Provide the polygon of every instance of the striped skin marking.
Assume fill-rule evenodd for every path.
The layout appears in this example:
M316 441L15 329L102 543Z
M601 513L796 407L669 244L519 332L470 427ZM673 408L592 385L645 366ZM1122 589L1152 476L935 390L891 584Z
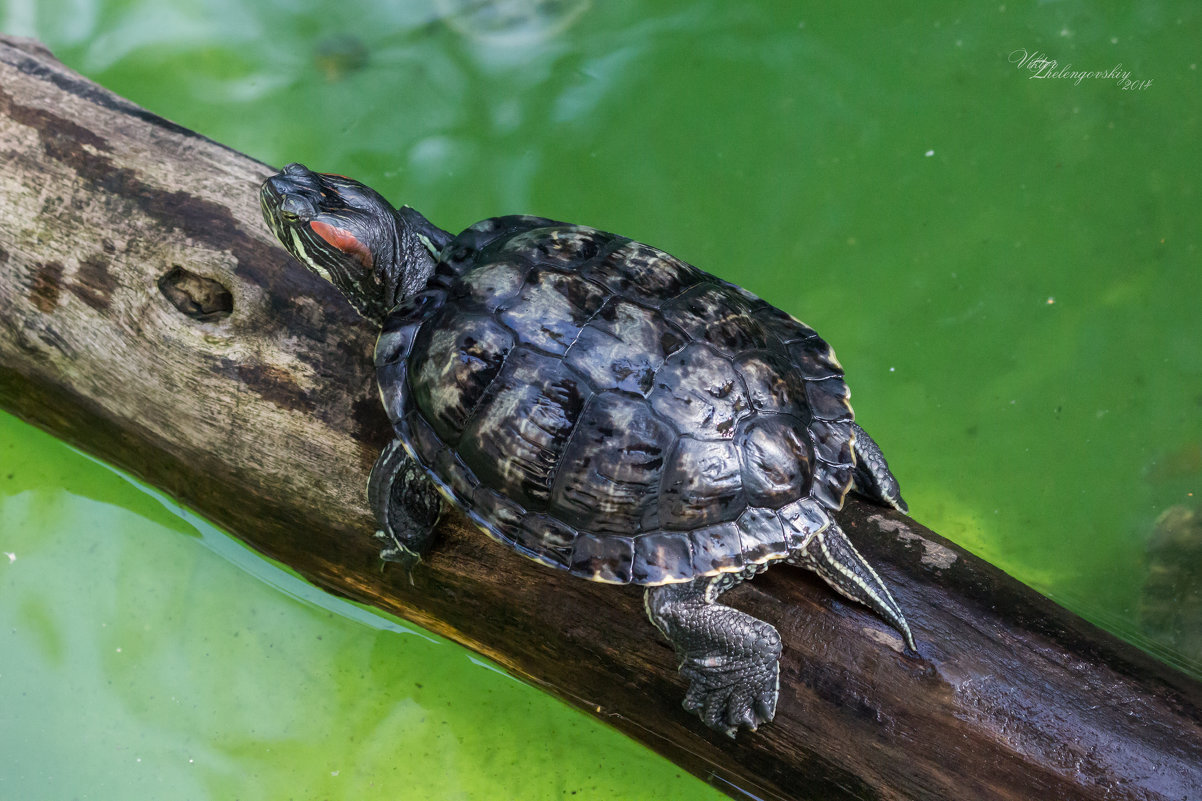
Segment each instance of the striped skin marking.
M334 226L319 220L315 220L309 223L311 229L327 243L342 252L354 258L365 268L372 268L374 261L371 252L354 234L345 229Z
M825 559L825 565L833 567L844 578L882 605L893 606L887 603L878 595L873 587L863 580L853 571L837 560L831 551L822 532L816 536L818 545ZM835 587L847 597L853 600L858 600L855 596L839 587ZM872 576L879 582L879 577L871 567L865 563L865 565Z
M431 256L437 259L439 255L439 251L436 246L430 238L419 231L417 233L418 238Z
M750 564L740 570L727 572L714 576L706 586L704 597L705 603L715 603L719 596L740 583L749 580L755 576L766 571L770 567L769 563Z
M890 622L901 631L908 646L916 650L912 634L908 625L892 597L888 595L882 597L872 585L862 579L844 563L837 559L828 546L825 535L829 528L815 535L817 543L823 555L825 567L832 567L846 580L876 602L880 608L889 610L894 618ZM843 535L843 544L859 558L859 566L864 568L880 588L885 587L878 574ZM853 601L863 603L862 599L857 597L836 582L828 582L836 591Z
M288 232L293 244L291 250L294 256L305 263L306 267L328 282L335 283L329 271L310 256L307 244L297 229L293 228Z

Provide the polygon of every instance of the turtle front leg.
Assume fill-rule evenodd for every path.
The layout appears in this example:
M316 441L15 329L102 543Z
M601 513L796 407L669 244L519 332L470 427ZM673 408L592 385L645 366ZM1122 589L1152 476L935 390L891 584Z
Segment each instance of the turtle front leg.
M380 527L375 536L386 543L379 556L384 560L403 563L410 568L418 562L431 543L433 530L442 511L442 499L434 485L417 464L408 456L399 440L393 440L384 449L371 471L368 488L369 503Z
M760 724L773 720L779 688L780 635L774 627L745 613L715 602L718 595L758 571L754 568L742 573L703 578L688 583L648 587L645 596L645 604L651 621L672 643L680 660L680 673L690 684L682 705L686 710L696 713L706 725L733 738L741 725L753 730Z

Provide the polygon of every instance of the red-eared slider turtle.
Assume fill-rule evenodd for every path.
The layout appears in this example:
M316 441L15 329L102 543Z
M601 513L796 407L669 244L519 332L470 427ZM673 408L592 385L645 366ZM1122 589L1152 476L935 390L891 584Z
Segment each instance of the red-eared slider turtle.
M302 264L337 287L363 316L383 328L374 353L381 398L398 435L374 467L368 491L392 560L411 560L426 547L443 498L461 509L489 536L536 561L594 581L646 585L646 608L653 624L674 644L689 686L683 705L712 728L729 733L773 719L777 697L781 638L771 625L716 602L721 593L780 559L813 570L843 595L870 606L915 646L905 619L886 587L832 519L850 488L903 512L907 509L879 448L854 421L842 369L827 344L810 328L751 294L649 246L599 230L525 215L485 219L453 237L407 206L395 209L373 190L353 180L291 164L265 182L260 196L265 219L280 241Z

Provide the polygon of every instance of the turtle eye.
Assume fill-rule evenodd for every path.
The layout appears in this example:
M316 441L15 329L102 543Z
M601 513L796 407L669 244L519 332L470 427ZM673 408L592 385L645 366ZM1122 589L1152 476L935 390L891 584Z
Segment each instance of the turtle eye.
M279 217L289 223L296 223L303 220L310 220L317 211L313 204L303 197L293 194L284 195L279 207Z

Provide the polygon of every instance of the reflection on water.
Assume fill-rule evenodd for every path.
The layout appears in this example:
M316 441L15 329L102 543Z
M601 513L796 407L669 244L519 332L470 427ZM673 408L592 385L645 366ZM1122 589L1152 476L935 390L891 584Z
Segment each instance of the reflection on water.
M1146 575L1139 605L1139 621L1145 635L1158 645L1176 652L1185 661L1192 662L1193 672L1202 674L1202 558L1202 514L1197 505L1178 504L1167 509L1158 517L1147 544Z
M349 34L333 34L320 38L314 46L314 60L325 75L327 81L332 82L340 81L349 75L364 68L368 62L368 48L359 37Z
M561 33L578 20L591 4L588 0L438 0L437 5L440 12L440 19L465 36L491 44L510 47L535 46Z

